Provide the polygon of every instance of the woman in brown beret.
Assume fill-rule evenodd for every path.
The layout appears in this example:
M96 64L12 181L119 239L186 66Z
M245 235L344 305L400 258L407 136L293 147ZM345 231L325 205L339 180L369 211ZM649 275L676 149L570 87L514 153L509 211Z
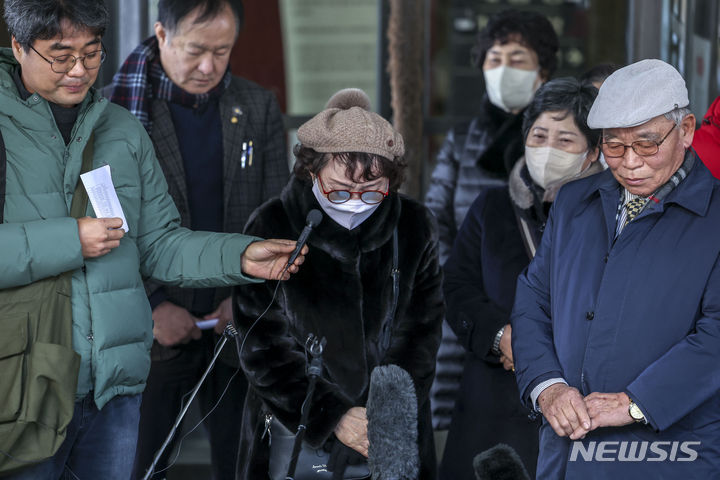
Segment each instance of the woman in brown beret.
M278 286L274 281L236 289L235 320L244 342L241 353L241 365L250 383L243 416L238 478L267 478L272 465L266 424L278 421L295 433L308 386L306 341L309 333L327 340L322 357L324 366L313 395L304 437L308 444L331 452L328 467L333 470L332 478L342 478L346 466L364 462L372 448L368 442L366 409L372 371L375 366L396 364L409 373L417 396L417 448L413 455L419 455L418 479L435 479L436 467L428 395L434 374L435 359L440 340L443 308L436 228L430 212L419 203L398 193L405 169L403 139L385 119L370 110L370 99L359 89L345 89L332 96L325 109L299 128L294 174L280 196L260 207L250 218L245 233L267 238L297 238L303 229L309 212L314 209L322 211L323 221L315 227L308 241L309 251L300 272ZM403 459L402 441L398 441L398 452L384 452ZM394 286L393 273L399 270L398 283ZM270 304L268 311L259 321L255 321Z

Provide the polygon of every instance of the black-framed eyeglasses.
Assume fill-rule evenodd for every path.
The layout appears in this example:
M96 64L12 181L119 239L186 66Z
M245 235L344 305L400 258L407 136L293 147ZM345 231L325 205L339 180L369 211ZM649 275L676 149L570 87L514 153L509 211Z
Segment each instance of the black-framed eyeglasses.
M71 54L63 55L56 57L52 57L52 60L45 57L32 46L29 47L42 58L49 63L53 72L58 73L66 73L72 70L79 59L86 70L91 70L99 68L106 58L106 54L104 46L102 44L100 49L90 52L83 56L77 57Z
M646 140L640 140L633 142L629 145L614 141L601 143L603 153L606 157L615 158L624 156L625 152L628 147L632 148L635 153L640 156L650 156L656 154L659 150L660 145L662 144L677 125L673 123L673 127L668 132L660 141Z
M357 192L346 190L334 190L326 191L323 183L319 175L317 176L322 190L330 202L337 204L344 203L351 199L353 194L358 194L363 202L367 204L378 204L389 194L389 190L385 192L375 190L355 191Z

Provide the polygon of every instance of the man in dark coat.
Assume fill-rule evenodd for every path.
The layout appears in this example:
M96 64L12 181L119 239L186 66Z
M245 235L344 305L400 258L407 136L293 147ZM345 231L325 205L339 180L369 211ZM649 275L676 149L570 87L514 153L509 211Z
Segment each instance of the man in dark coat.
M109 87L111 100L126 107L139 118L150 135L174 201L180 211L182 226L218 232L241 232L251 212L266 200L279 194L289 175L284 131L280 110L272 93L247 80L231 75L228 68L231 51L243 20L243 4L238 0L161 0L154 35L143 42L127 59ZM181 399L198 381L212 357L216 339L231 319L230 289L185 289L149 281L145 284L153 312L155 342L152 348L152 366L142 401L139 440L135 464L135 476L143 476L181 409ZM218 479L234 478L234 460L237 455L239 430L228 427L227 418L240 418L247 383L237 371L233 348L226 348L199 393L202 416L206 416L223 394L213 414L205 420L210 439L214 477ZM201 331L196 323L203 319L218 319L214 327ZM162 470L172 449L172 443L159 462L157 470Z
M717 478L720 467L720 377L716 371L720 356L720 185L690 148L695 128L684 80L673 67L659 60L644 60L614 72L602 86L588 118L590 128L603 128L602 148L610 170L564 186L554 202L540 247L528 269L519 277L512 321L516 375L522 399L542 414L537 478Z

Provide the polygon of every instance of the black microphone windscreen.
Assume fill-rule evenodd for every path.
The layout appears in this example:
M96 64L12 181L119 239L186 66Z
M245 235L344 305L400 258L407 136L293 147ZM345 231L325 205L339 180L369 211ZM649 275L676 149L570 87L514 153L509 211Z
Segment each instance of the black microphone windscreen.
M374 367L371 376L367 406L369 453L368 464L373 480L415 480L419 474L419 463L417 419L417 400L412 379L406 371L395 365Z
M530 480L530 476L525 468L521 459L515 450L507 444L498 444L493 447L480 453L474 458L473 465L477 480Z
M306 217L306 224L314 228L322 222L323 216L321 212L317 209L312 209Z

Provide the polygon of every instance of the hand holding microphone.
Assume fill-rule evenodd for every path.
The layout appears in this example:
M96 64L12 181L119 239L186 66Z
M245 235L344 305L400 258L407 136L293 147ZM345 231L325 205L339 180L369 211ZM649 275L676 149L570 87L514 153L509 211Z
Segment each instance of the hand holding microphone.
M296 247L289 258L286 266L292 266L301 250L305 245L313 228L320 224L323 217L321 212L316 209L310 210L310 211L306 217L306 225L302 231L297 241Z
M270 239L251 243L246 249L241 259L243 272L248 275L269 280L288 280L291 274L296 273L303 262L308 249L305 245L313 227L317 226L322 221L322 215L319 210L313 209L307 214L306 225L300 235L297 242L283 239Z

